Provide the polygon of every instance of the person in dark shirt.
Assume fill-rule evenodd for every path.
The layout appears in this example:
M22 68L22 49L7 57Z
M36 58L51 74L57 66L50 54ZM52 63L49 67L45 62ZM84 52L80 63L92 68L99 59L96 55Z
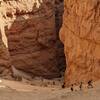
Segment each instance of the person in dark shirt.
M74 91L73 87L73 83L71 86L71 91Z
M63 83L62 88L65 88L65 83Z
M92 81L91 79L89 82L88 80L88 88L93 88Z
M82 87L83 83L81 82L79 87L80 89L81 91L82 89Z

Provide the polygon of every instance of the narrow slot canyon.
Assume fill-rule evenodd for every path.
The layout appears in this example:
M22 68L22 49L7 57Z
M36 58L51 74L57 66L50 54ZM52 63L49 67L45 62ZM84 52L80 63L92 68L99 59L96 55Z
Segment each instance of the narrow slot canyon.
M1 92L0 99L3 100L60 100L99 100L100 96L99 92L100 90L100 0L0 0L0 94Z
M62 83L64 81L65 86L68 87L72 85L73 84L77 85L81 83L82 82L86 83L90 80L94 81L99 80L99 76L100 70L99 72L100 60L100 51L99 53L100 47L99 38L100 38L99 34L100 24L99 26L100 14L100 1L98 0L95 1L93 0L91 2L88 0L83 2L78 0L76 5L75 1L67 0L69 1L57 0L51 0L53 1L47 0L1 0L0 3L1 4L0 9L0 15L1 19L0 20L2 24L0 24L1 32L0 41L1 45L1 49L0 66L0 76L8 78L7 77L12 75L15 77L23 77L29 80L30 80L36 77L41 77L45 79L51 79L63 77ZM8 46L7 43L7 39L8 41Z

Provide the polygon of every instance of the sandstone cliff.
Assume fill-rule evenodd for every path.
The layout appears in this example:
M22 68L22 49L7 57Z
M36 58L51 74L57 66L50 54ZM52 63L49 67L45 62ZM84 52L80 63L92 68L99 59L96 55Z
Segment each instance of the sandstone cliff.
M3 75L3 77L11 75L10 74L11 64L10 60L10 56L7 44L7 37L6 37L4 28L5 26L5 18L3 17L7 17L5 15L5 10L1 3L1 0L0 2L0 77L2 77Z
M1 32L2 37L2 41L5 45L5 54L6 54L6 50L10 56L7 60L7 62L11 61L11 65L12 65L16 68L27 73L33 77L36 76L42 76L46 78L50 78L59 77L60 75L60 71L58 70L61 70L64 63L61 62L64 62L63 47L60 42L58 36L58 30L60 29L62 16L63 10L63 1L57 0L56 1L57 3L55 4L55 0L9 0L0 0L1 4L1 10L0 12L4 12L0 14L2 15L2 17L1 21L5 22L4 23L4 24L0 26L4 28L3 32ZM59 12L57 16L56 17L57 12ZM56 18L59 21L55 21ZM7 56L5 55L7 58L8 56L7 54ZM8 66L8 65L9 64L5 65ZM7 41L8 39L8 43ZM8 46L8 50L7 48Z
M60 38L64 45L64 51L66 58L66 64L65 81L65 85L68 86L75 83L77 84L81 82L81 81L86 82L89 80L96 80L100 79L100 0L65 0L64 3L65 3L63 21L63 25L60 32Z
M16 14L15 12L16 18L13 22L9 30L6 31L8 35L9 49L12 61L12 63L16 68L24 71L31 74L33 77L36 76L42 76L46 78L58 77L59 75L59 69L57 68L56 53L56 46L55 21L55 20L54 1L46 0L42 0L44 1L34 3L32 0L26 0L20 1L21 0L17 1L9 1L9 2L12 8L14 3L15 2L14 8L16 9Z

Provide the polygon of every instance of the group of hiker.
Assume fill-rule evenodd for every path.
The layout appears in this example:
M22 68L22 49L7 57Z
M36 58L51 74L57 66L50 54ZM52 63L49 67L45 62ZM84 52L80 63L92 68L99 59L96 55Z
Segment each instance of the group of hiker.
M88 83L87 88L90 89L88 88L93 88L93 84L92 80L89 80ZM79 86L80 92L83 88L83 82L81 82ZM74 84L72 84L70 88L71 91L74 91ZM65 88L65 82L62 86L62 88Z

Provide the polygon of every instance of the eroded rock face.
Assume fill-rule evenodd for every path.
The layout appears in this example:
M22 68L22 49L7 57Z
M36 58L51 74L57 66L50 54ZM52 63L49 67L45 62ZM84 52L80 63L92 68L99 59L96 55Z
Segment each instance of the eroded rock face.
M96 80L100 79L100 0L65 0L64 3L65 3L63 25L60 32L60 37L61 41L64 43L64 51L66 58L66 66L67 66L65 74L65 85L68 86L69 86L74 83L79 84L81 81L86 82L92 79L92 80Z
M57 53L58 51L56 46L57 44L57 36L55 26L55 0L36 0L36 3L35 0L8 0L10 1L4 0L6 1L2 3L5 5L6 9L7 17L8 17L7 22L6 34L8 39L8 45L11 61L12 65L16 67L18 69L26 72L33 76L31 77L38 76L42 76L46 78L50 78L59 77L60 75L57 60Z
M1 36L0 37L0 77L10 76L11 75L10 71L11 72L10 66L11 68L10 58L8 49L7 49L2 41Z

